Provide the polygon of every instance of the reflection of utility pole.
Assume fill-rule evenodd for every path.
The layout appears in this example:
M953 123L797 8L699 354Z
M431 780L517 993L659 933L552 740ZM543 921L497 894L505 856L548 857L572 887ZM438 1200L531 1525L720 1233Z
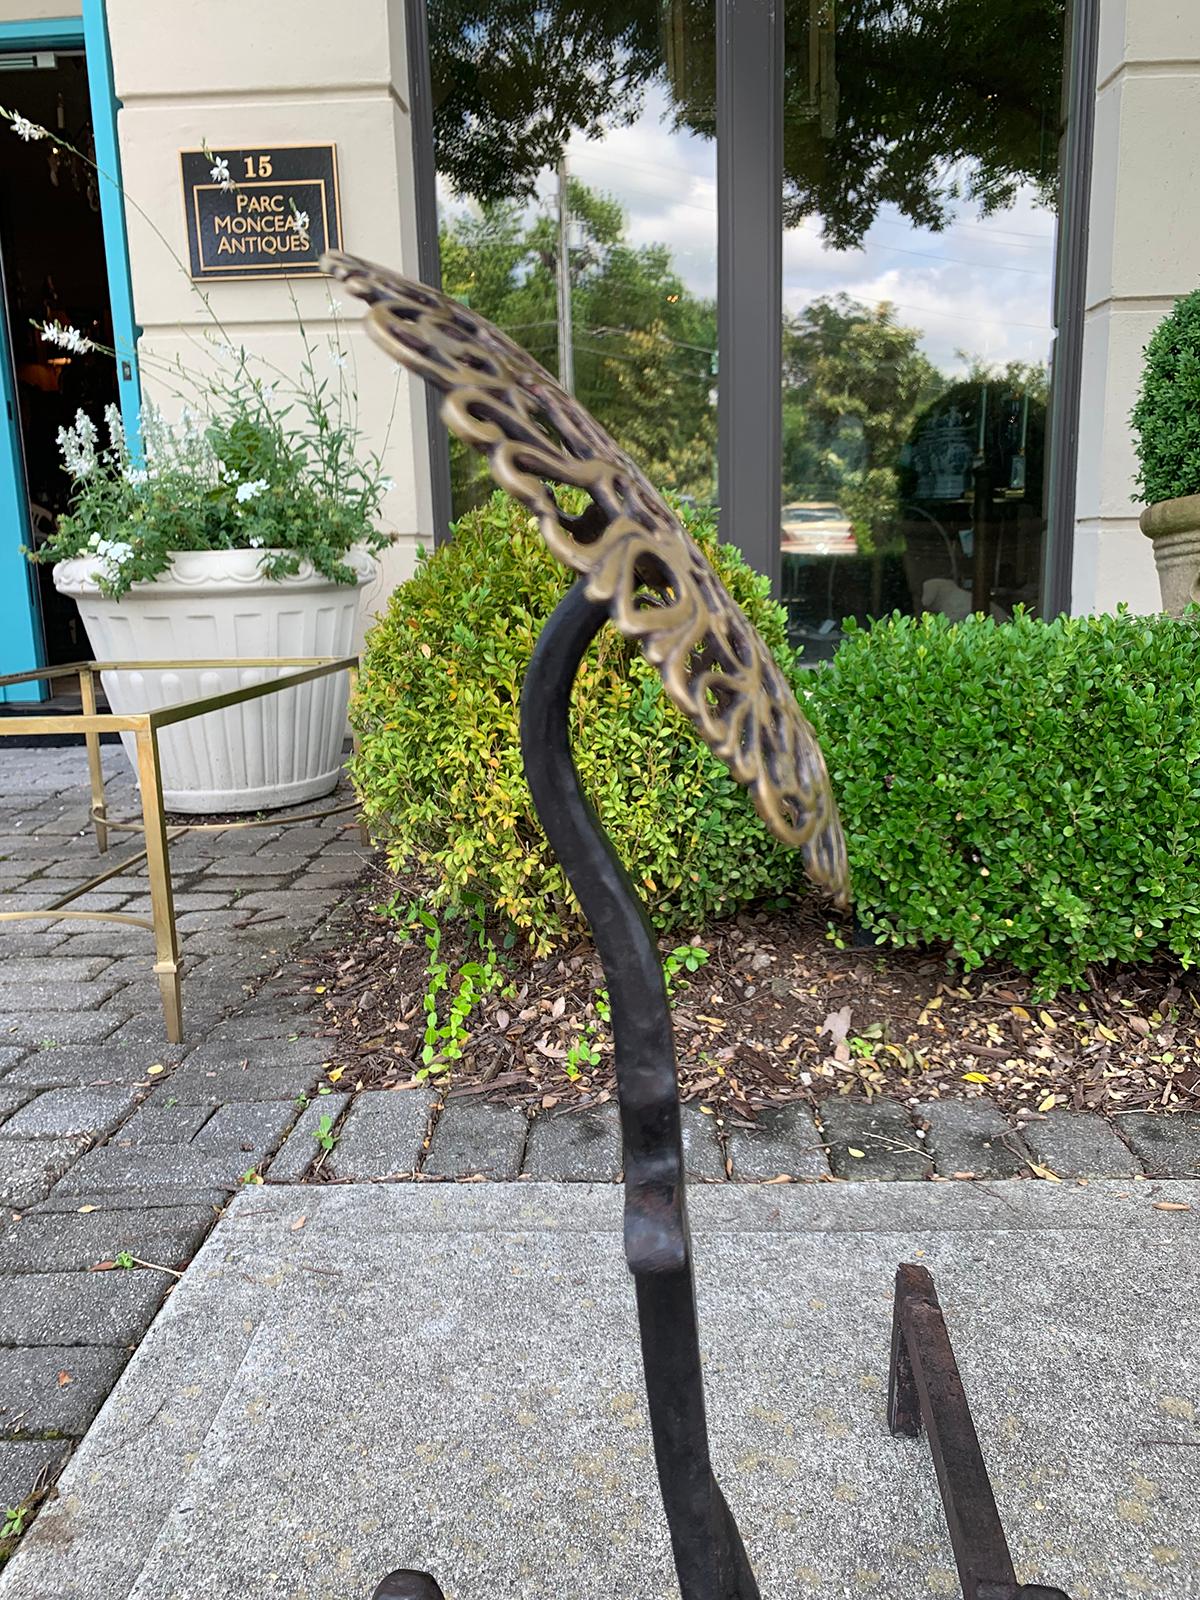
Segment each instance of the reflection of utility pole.
M979 401L977 449L973 469L973 514L972 611L986 615L990 614L992 545L991 526L993 507L993 479L987 441L989 386L983 382Z
M567 162L564 154L559 161L557 171L558 238L556 283L557 307L558 376L562 386L570 395L575 391L569 245L569 215Z

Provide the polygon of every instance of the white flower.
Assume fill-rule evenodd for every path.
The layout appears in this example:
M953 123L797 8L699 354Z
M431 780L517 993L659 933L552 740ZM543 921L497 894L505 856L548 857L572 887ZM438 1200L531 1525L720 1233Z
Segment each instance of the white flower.
M214 156L210 172L211 181L220 185L223 190L232 191L236 186L232 179L227 159L222 156Z
M395 487L395 481L389 477L383 477L379 483L379 488L382 493L390 493Z
M135 487L141 487L149 481L149 474L148 469L130 466L125 469L124 476L127 483Z
M18 137L28 142L40 140L48 137L48 131L39 125L35 124L19 114L11 113L10 118L13 131Z
M101 535L97 532L93 532L88 539L88 547L96 551L101 543Z
M239 484L235 494L236 501L240 504L245 503L253 499L268 487L268 481L264 478L250 480Z
M331 350L330 360L335 369L341 370L345 369L347 362L347 357L341 350Z
M92 342L75 327L62 325L56 322L41 325L41 336L43 341L78 354L85 354L94 348Z
M123 423L120 411L117 405L110 402L104 409L104 417L111 450L119 455L123 454L125 449L125 439Z
M95 448L97 433L94 425L83 410L78 410L74 424L70 428L60 427L57 433L57 440L66 469L73 479L80 480L88 476L96 467L96 455Z
M297 232L307 235L310 228L310 217L306 210L292 209L292 221Z
M249 546L253 548L263 548L264 540L261 536L255 535L249 537L248 542Z

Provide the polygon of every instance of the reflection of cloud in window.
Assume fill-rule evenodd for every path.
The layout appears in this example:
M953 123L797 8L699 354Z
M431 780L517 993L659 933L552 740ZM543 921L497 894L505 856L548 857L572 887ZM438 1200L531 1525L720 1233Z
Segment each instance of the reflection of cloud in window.
M884 206L868 231L862 250L831 251L823 243L818 218L784 232L784 309L793 313L820 296L841 291L868 304L893 303L901 321L922 331L921 348L948 375L965 371L961 351L1003 364L1011 359L1042 363L1048 355L1055 218L1029 185L1019 190L1014 206L985 219L969 203L941 234L912 227L894 206ZM713 141L671 127L668 93L659 85L651 85L640 117L594 141L576 134L567 150L572 170L589 188L615 197L627 215L626 237L631 245L665 244L671 251L676 272L693 293L708 298L716 295L716 153ZM555 173L548 167L538 178L530 210L551 208ZM439 183L439 200L444 213L475 209Z

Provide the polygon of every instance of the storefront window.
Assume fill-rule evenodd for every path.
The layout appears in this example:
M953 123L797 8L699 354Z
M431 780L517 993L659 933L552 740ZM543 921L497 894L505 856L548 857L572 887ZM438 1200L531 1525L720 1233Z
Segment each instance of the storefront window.
M428 17L443 286L499 325L566 384L660 486L704 504L714 495L716 467L716 168L712 77L714 12L711 6L557 0L539 9L511 0L430 0ZM451 446L453 505L456 516L491 491L484 464L456 443Z
M1065 5L1062 0L901 0L885 6L859 0L796 0L788 7L785 69L782 592L794 641L811 661L834 653L844 617L936 611L958 619L977 609L1007 618L1016 605L1039 608L1046 501L1046 435Z

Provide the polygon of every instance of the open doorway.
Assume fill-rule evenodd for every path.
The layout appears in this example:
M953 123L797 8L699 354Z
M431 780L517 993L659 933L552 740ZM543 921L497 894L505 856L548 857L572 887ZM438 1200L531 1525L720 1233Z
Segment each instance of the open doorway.
M0 52L0 96L5 106L48 132L47 138L25 141L6 130L0 131L0 249L4 314L15 401L7 430L0 429L0 449L12 452L12 475L28 513L16 542L42 543L68 505L69 482L58 452L57 435L81 407L94 418L118 398L114 363L100 354L78 355L43 342L35 324L54 322L73 326L97 344L110 348L114 343L97 175L94 166L72 153L68 145L94 159L92 112L83 50ZM46 663L54 664L91 655L73 602L56 593L48 566L34 568L32 598L39 611Z

